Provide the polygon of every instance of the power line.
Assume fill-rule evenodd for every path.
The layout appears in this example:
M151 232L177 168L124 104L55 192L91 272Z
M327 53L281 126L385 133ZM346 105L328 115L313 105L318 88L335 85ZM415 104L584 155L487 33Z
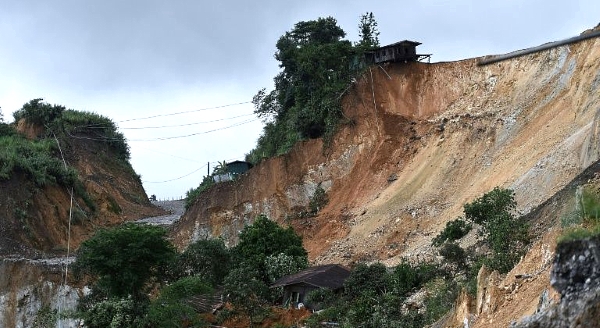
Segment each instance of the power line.
M179 180L186 177L191 175L206 167L209 164L204 164L204 165L191 172L179 177L172 179L161 181L142 181L145 183L163 183L170 182L174 181Z
M201 161L196 160L183 157L176 155L171 154L155 150L143 147L137 146L137 148L143 149L149 151L164 155L170 156L176 158L182 159L188 161L197 163L201 163Z
M235 124L211 130L184 135L174 136L168 137L164 137L149 139L127 139L128 142L153 141L158 141L189 137L199 135L206 134L223 130L228 129L249 123L254 122L260 119L249 119L251 120L246 120ZM69 137L76 139L82 139L87 140L107 142L116 141L120 141L123 139L115 138L98 138L82 136L77 136L72 134L67 131L65 131Z
M171 116L196 112L223 108L241 105L251 103L251 101L245 101L247 102L242 102L238 103L223 105L212 107L198 109L180 112L164 114L161 114L150 116L138 118L134 118L125 120L118 121L118 123L125 122L140 120L144 120L154 118L160 117Z
M195 133L184 135L165 137L156 138L150 139L131 139L127 141L131 141L136 142L151 141L159 141L190 137L209 133L223 130L228 129L249 123L254 122L260 120L258 119L250 119L252 120L248 120L244 121L228 126L221 128L206 131Z
M181 127L194 125L210 123L218 122L228 120L234 119L242 117L253 116L254 114L253 112L252 114L248 114L240 115L232 117L225 118L212 120L210 121L204 121L191 123L172 125L155 126L139 127L120 127L119 129L123 130L128 129L155 129L162 128Z

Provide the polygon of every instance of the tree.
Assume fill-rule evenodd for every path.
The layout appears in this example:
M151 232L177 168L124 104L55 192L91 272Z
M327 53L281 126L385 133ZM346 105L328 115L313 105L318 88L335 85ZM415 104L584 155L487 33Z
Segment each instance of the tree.
M265 261L268 256L283 254L294 257L301 257L307 260L307 253L302 244L302 239L291 227L283 228L273 221L268 218L264 215L259 215L253 224L247 226L239 233L239 243L235 246L233 250L238 262L242 262L250 264L260 269L264 281L268 282L265 265Z
M515 215L516 203L514 199L514 191L497 187L470 203L464 205L464 210L465 218L470 221L481 225L482 229L482 234L493 252L492 257L487 260L490 267L503 273L510 271L525 251L525 248L529 241L529 237L528 226L524 219Z
M192 244L178 257L177 266L182 275L188 275L201 277L205 281L214 286L218 285L222 283L230 268L231 256L222 239L209 239L207 240L199 240Z
M362 294L368 293L370 295L380 295L384 293L388 290L389 276L386 266L381 263L376 263L371 265L361 264L354 268L349 276L344 283L345 293L349 296L354 298L358 297Z
M361 16L359 24L359 33L360 41L355 45L358 47L366 51L375 49L375 48L379 47L379 32L377 27L377 23L372 12L367 12Z
M268 287L261 278L261 275L257 269L251 266L246 263L242 263L241 265L234 267L225 279L225 290L228 295L229 301L238 309L239 309L249 316L251 328L253 325L254 318L265 312L266 299L269 292Z
M266 126L254 152L259 153L249 158L261 159L263 155L268 157L287 152L295 142L304 138L314 138L332 135L342 116L340 99L351 80L352 74L350 63L354 58L355 50L350 42L342 39L346 34L334 18L328 17L315 20L298 22L291 31L286 32L277 42L275 57L279 61L281 70L274 78L275 89L269 92L264 89L259 90L253 99L256 114L272 125Z
M278 279L284 276L296 273L302 270L307 268L308 264L307 258L303 256L292 256L282 253L278 253L280 254L267 256L265 263L266 272L270 283L274 282Z
M97 278L97 284L106 291L109 296L124 297L131 295L135 299L142 299L145 291L146 284L153 278L160 277L164 274L165 266L171 262L175 254L174 248L166 238L166 230L160 227L128 223L115 228L98 230L95 235L83 243L78 251L77 259L74 265L75 270L80 273L87 273Z
M201 327L206 326L190 302L194 298L209 295L212 291L211 289L201 277L195 276L192 276L183 278L164 288L160 292L159 297L150 304L145 321L147 327L167 328L188 327Z

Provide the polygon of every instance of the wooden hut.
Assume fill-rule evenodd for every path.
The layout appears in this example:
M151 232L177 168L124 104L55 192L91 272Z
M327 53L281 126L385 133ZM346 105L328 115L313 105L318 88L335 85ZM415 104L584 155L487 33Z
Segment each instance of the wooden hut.
M306 295L310 292L317 289L326 288L336 291L341 290L345 280L350 276L350 270L338 264L331 264L318 266L308 268L300 272L280 278L271 285L271 288L279 287L283 287L284 291L283 303L286 307L290 305L295 307L302 303L306 306L311 307L311 304L306 304Z
M398 42L378 48L372 52L369 56L375 64L390 62L403 62L420 61L424 59L430 59L431 54L417 54L416 47L422 43L414 41L404 40L399 42Z

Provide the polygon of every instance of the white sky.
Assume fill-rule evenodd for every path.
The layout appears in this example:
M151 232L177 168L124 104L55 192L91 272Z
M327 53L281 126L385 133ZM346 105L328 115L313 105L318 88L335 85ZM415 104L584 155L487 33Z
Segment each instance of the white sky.
M214 132L203 133L255 119L250 99L261 88L273 89L272 78L278 73L278 64L273 58L277 39L300 21L333 16L346 32L348 41L357 41L359 17L372 10L378 23L381 45L407 39L422 42L417 52L433 54L432 61L449 61L502 53L574 36L600 23L600 1L511 0L497 1L421 1L231 0L218 1L190 0L90 0L86 1L74 0L0 0L0 106L6 120L11 121L13 112L31 99L44 98L47 102L78 110L95 112L115 120L129 141L134 169L141 175L148 195L155 194L161 199L182 197L191 187L196 187L207 173L207 162L241 159L253 148L263 124L258 120ZM199 124L167 128L130 129L192 123ZM139 120L145 117L180 112L190 113ZM195 136L165 140L147 140L190 134ZM245 104L214 109L210 108L237 103Z

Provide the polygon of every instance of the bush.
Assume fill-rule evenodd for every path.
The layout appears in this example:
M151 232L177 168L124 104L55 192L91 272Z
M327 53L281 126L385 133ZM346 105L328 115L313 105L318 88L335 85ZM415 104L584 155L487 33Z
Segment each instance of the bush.
M344 285L345 294L352 298L356 298L366 293L370 295L382 295L388 288L389 283L388 274L386 266L381 263L376 263L371 265L361 264L357 265L352 271L349 277L345 280Z
M166 270L166 265L171 264L176 251L166 238L166 230L161 227L128 223L119 227L99 230L94 236L82 243L78 251L78 255L74 265L74 271L81 273L87 273L98 279L97 284L107 291L108 296L125 297L131 295L137 298L143 297L148 283L151 278L162 277Z
M81 314L87 328L102 328L141 327L141 323L147 308L147 304L136 302L130 298L112 298L100 301L94 304L86 311Z
M222 239L211 239L207 240L199 240L189 245L185 251L178 256L176 268L174 268L177 276L191 275L200 277L206 282L214 286L222 284L224 277L229 273L231 262L231 256Z
M455 266L458 270L462 270L466 268L467 255L464 249L462 249L457 243L447 242L440 248L439 253L447 262Z
M37 186L41 187L52 184L59 184L68 187L74 187L78 181L77 172L71 167L65 166L61 159L57 158L51 155L56 151L56 143L50 140L30 141L18 135L0 137L0 180L10 179L15 172L21 172L26 174Z
M315 190L315 191L309 202L309 204L310 214L313 216L317 214L322 208L326 206L329 201L328 197L321 185L319 184Z
M447 222L444 230L431 241L434 246L441 246L444 242L449 241L451 242L460 239L470 232L473 226L460 218Z
M201 278L192 276L181 279L162 289L158 298L150 304L145 321L145 325L149 327L173 328L182 327L197 327L206 326L190 302L191 298L210 294L212 290Z
M22 108L14 112L13 115L15 122L19 122L21 119L25 119L29 122L38 125L45 126L51 123L60 117L65 109L64 106L55 105L51 105L47 103L44 103L42 98L32 99L29 103L24 104Z
M516 203L514 200L514 191L497 187L470 203L464 205L464 211L466 219L474 223L480 224L482 228L482 234L486 242L492 250L492 254L487 263L493 270L497 270L502 273L510 271L524 253L529 241L528 225L522 217L518 217L513 213L516 207Z
M426 287L430 295L425 300L425 305L426 309L425 314L425 324L432 324L438 320L452 308L460 290L460 287L454 281L440 280L439 279L429 283Z

